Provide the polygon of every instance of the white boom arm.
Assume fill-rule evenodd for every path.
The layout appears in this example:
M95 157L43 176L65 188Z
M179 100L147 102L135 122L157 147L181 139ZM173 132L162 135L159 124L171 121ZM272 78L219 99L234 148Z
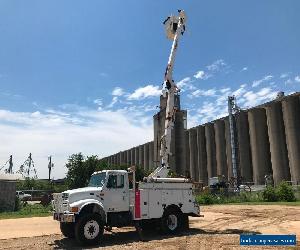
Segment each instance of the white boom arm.
M149 181L159 177L162 178L167 178L168 174L170 168L169 161L170 156L172 155L171 150L171 136L172 130L174 126L175 116L177 109L175 106L175 95L180 91L174 82L173 77L173 71L175 59L176 52L178 47L178 43L180 36L184 34L185 29L185 25L186 17L184 11L178 10L180 16L172 16L167 18L164 22L166 26L167 37L170 39L173 39L173 42L165 74L164 81L164 86L163 95L167 97L167 101L165 123L165 128L164 133L161 139L160 155L162 158L161 166L155 169L147 178Z

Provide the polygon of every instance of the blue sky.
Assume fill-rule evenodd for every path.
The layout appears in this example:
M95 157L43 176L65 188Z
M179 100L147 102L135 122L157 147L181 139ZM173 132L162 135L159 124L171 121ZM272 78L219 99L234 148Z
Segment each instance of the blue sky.
M11 153L15 157L15 170L25 159L28 153L32 152L40 177L46 177L47 156L51 154L55 163L54 178L62 177L65 172L64 164L69 154L81 151L86 154L106 155L123 150L152 139L152 115L156 113L163 76L172 43L165 37L162 21L178 9L184 9L188 17L187 31L181 39L175 65L174 79L182 89L182 108L188 109L188 127L194 126L209 121L226 114L226 99L228 95L235 94L239 105L245 108L250 107L274 98L279 90L290 93L300 90L300 69L299 65L300 45L300 28L299 1L166 1L162 2L156 1L25 1L1 0L0 6L0 137L2 141L0 151L0 165L5 163Z

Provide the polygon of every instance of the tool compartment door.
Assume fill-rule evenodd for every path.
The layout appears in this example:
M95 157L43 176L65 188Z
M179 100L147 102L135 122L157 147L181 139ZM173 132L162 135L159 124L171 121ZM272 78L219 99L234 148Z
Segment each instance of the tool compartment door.
M160 190L154 189L150 189L148 190L149 194L149 218L161 218L163 213L162 198L162 191Z

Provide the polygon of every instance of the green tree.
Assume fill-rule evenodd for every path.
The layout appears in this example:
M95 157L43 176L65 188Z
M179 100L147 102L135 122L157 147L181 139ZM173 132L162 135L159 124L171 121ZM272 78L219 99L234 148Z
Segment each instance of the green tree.
M66 168L68 169L67 176L67 184L70 189L84 187L87 181L87 175L84 162L84 157L81 152L70 156L67 163L66 164Z
M66 165L68 170L67 177L67 184L70 189L82 187L86 186L92 174L97 171L108 170L127 170L128 165L108 165L106 161L102 161L95 155L89 156L85 158L82 153L78 153L70 156ZM148 173L144 171L145 170L139 167L136 167L136 181L142 181L143 177L148 175Z
M94 156L88 156L86 160L84 162L84 169L85 167L87 181L89 180L91 175L96 171L98 171L102 170L101 167L100 161L96 155L92 155Z

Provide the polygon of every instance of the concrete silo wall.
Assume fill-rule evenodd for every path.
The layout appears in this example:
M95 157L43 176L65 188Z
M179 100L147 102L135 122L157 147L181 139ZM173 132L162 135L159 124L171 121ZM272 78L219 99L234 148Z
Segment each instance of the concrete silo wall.
M247 110L240 111L234 115L237 143L238 174L246 182L253 182L258 185L265 184L265 175L272 175L275 185L285 180L300 184L300 93L296 93ZM180 109L176 114L176 120L172 136L171 150L173 154L170 160L171 169L179 175L189 175L196 181L208 184L208 179L220 175L224 175L229 179L233 176L232 165L232 152L231 148L229 123L228 116L190 129L185 129L186 111ZM154 116L154 140L144 144L104 158L110 164L117 164L124 163L130 165L138 165L147 170L153 169L160 165L161 159L159 153L160 139L164 129L164 108ZM162 99L161 105L165 105Z
M251 154L250 140L249 133L248 115L247 112L241 111L243 112L238 113L235 118L236 119L237 139L238 143L238 147L239 171L240 175L244 181L249 182L253 181L253 172ZM232 173L232 169L231 167L231 171Z
M207 185L208 183L207 163L206 145L205 132L205 127L201 126L199 126L195 129L197 129L197 156L198 166L198 170L199 178L198 176L199 182L205 183L203 184Z
M217 175L223 175L227 178L228 173L227 162L226 149L225 130L225 123L222 119L215 121L214 125L215 137L216 155Z
M256 108L249 111L248 114L249 127L250 139L251 151L253 167L253 180L255 184L265 184L265 175L273 174L272 173L270 154L270 149L268 136L267 125L267 121L265 111L263 108Z
M275 184L279 184L283 180L290 180L290 173L286 143L285 131L284 127L282 110L280 102L274 102L266 106L267 121L268 123L268 136L270 145L270 149L273 177Z
M289 98L282 101L283 110L283 114L285 130L288 153L289 162L291 178L292 181L300 183L300 107L299 96L294 96Z

